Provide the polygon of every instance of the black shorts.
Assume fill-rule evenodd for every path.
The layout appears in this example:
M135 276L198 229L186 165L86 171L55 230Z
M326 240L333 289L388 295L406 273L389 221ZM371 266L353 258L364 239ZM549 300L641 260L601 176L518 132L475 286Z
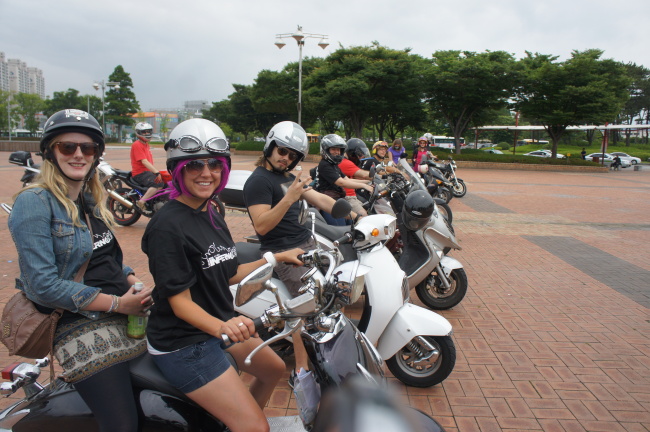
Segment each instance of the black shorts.
M148 188L152 187L157 188L161 188L165 185L162 182L158 183L155 182L157 175L150 171L146 171L133 177L133 180L142 186Z

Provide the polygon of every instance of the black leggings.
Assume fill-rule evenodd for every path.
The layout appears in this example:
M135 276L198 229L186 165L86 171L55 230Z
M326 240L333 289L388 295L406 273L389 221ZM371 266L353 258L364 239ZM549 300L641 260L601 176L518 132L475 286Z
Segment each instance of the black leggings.
M129 363L125 362L111 367L73 385L91 410L99 426L100 432L138 432L138 414L131 384L129 368Z

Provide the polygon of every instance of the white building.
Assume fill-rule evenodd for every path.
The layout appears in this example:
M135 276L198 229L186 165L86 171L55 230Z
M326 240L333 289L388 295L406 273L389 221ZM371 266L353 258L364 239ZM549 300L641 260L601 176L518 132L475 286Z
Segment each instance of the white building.
M0 90L7 91L14 93L25 93L36 94L45 99L45 82L42 70L34 67L28 67L27 64L19 59L6 59L4 52L0 52Z

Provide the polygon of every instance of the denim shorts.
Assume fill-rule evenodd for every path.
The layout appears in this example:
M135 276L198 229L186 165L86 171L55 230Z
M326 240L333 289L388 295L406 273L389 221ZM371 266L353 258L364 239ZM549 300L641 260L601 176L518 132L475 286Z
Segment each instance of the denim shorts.
M156 364L170 384L186 394L202 387L222 375L231 365L225 353L223 342L215 337L195 344L170 353L152 356Z

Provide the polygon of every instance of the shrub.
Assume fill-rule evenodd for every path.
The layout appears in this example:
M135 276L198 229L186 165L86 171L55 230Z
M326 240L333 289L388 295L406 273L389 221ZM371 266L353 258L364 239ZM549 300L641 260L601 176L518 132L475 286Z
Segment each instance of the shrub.
M510 145L506 142L503 142L499 143L499 146L502 151L506 151L510 149Z

